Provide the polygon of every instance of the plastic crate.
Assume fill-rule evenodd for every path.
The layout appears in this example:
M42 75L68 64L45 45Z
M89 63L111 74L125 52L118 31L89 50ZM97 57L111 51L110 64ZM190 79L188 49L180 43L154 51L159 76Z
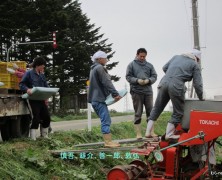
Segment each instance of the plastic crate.
M6 85L0 87L1 88L15 89L19 89L19 83L21 80L21 78L19 78L16 76L11 74L1 73L0 74L0 82L2 82Z
M13 68L13 66L11 62L1 62L0 65L0 73L8 73L7 69L5 68Z
M4 86L0 86L0 88L14 89L15 89L15 82L9 81L3 82L5 81L0 81L4 83Z
M26 70L26 63L27 65L26 61L13 61L9 62L0 62L0 73L8 73L7 69L5 68L12 68L13 70L13 63L17 64L18 67L22 69Z
M17 64L19 68L26 70L26 65L27 65L26 61L13 61L10 63L16 63Z
M19 83L20 82L15 82L14 84L14 88L12 89L20 90Z
M1 73L0 74L0 81L3 82L15 81L12 77L12 75L11 74ZM13 79L13 80L12 81L12 79Z

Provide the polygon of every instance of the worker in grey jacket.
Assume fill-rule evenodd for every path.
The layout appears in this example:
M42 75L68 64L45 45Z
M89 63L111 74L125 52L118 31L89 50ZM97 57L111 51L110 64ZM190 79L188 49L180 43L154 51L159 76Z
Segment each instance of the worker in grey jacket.
M143 106L145 106L146 114L147 118L149 117L151 110L153 106L153 95L152 84L156 82L157 78L157 74L152 64L146 61L147 52L145 48L141 48L137 50L136 58L128 65L126 72L126 79L130 84L130 92L132 97L134 110L135 112L134 123L135 131L136 129L137 139L138 139L142 138L141 131L141 118L143 111Z
M165 72L165 76L161 80L158 86L158 94L153 108L150 115L145 136L150 138L151 134L151 131L155 122L169 101L171 99L173 107L173 112L171 118L167 124L166 133L165 139L177 139L181 136L175 134L174 136L175 126L182 122L181 121L183 116L184 110L185 90L186 92L185 82L193 80L193 84L197 95L200 100L203 100L203 88L201 72L199 64L197 62L200 58L201 52L195 49L190 53L179 55L174 56L168 63L164 65L163 70Z
M88 101L92 106L95 111L99 117L101 121L101 129L103 136L105 144L105 147L116 147L120 146L120 144L112 141L110 130L111 120L110 116L109 111L105 102L107 96L111 94L113 98L117 101L121 98L118 92L115 88L112 83L111 78L107 71L104 67L107 62L107 54L102 51L98 51L93 55L92 59L94 63L91 67L90 73L90 77L89 81L90 81L88 96Z

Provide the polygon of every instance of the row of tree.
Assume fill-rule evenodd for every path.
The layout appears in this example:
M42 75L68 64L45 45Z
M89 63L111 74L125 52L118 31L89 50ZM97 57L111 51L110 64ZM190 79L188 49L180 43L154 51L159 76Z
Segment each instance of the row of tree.
M25 60L30 63L36 56L43 55L47 57L48 62L46 72L51 86L60 88L60 108L67 108L68 102L63 100L68 96L78 96L79 92L84 88L89 75L90 67L92 64L90 57L99 49L108 53L110 59L114 53L111 48L112 44L107 44L107 39L103 38L104 34L99 34L100 28L96 28L95 25L90 23L90 19L82 12L80 4L77 0L1 0L0 5L0 60L6 61L7 51L11 45L21 42L27 42L52 41L52 34L55 30L58 47L54 50L52 44L43 44L19 45L13 46L9 56L11 61L16 60ZM107 65L107 69L111 69L116 66L119 62L114 62ZM118 81L120 77L112 76L113 81Z

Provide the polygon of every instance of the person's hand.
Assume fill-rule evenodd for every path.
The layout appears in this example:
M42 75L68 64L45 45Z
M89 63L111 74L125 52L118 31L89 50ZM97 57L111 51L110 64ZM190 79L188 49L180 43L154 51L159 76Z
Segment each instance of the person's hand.
M117 95L119 96L114 97L115 101L116 102L120 100L121 98L121 96Z
M16 63L12 63L13 67L15 70L19 69L18 65Z
M149 79L145 79L144 81L144 85L148 84L149 83Z
M137 80L138 84L143 85L144 85L144 80L140 79Z
M27 94L30 95L32 94L31 90L33 89L27 89Z
M137 80L138 84L139 84L143 86L149 83L149 79L144 79L146 80L140 79Z

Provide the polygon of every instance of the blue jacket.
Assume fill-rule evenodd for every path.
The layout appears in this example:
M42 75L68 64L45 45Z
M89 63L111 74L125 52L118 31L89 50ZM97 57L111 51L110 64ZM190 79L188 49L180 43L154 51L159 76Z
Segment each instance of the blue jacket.
M24 74L20 83L19 84L20 90L26 92L28 88L29 89L30 89L34 87L49 87L46 81L45 75L41 73L39 75L34 68L28 71Z

